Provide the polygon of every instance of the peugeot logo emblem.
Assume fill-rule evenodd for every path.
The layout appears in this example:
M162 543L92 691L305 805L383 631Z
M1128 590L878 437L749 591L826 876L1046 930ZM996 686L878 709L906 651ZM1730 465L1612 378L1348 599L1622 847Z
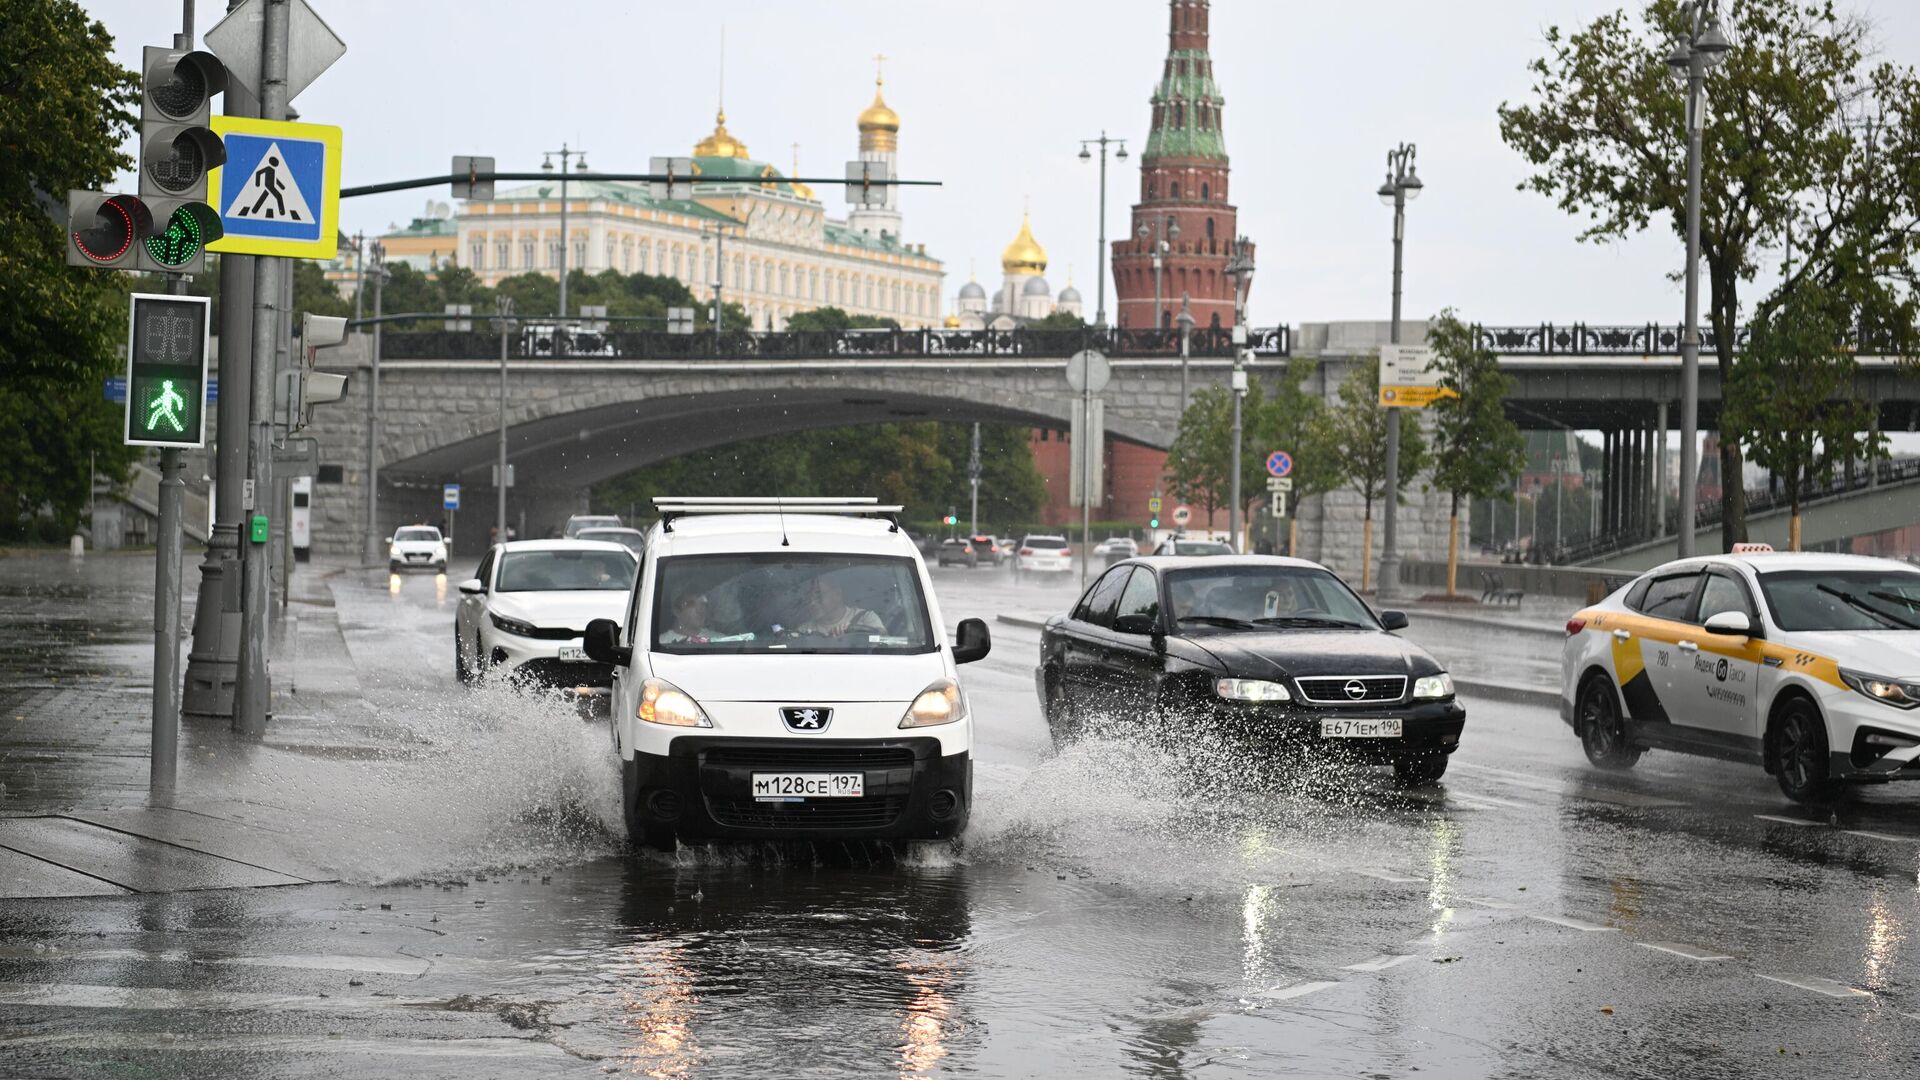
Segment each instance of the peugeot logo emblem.
M779 710L784 724L789 731L808 733L824 731L830 722L832 710L828 708L806 706L808 707L784 707Z
M1352 700L1359 700L1365 697L1367 693L1366 685L1357 679L1351 679L1343 687L1345 695Z

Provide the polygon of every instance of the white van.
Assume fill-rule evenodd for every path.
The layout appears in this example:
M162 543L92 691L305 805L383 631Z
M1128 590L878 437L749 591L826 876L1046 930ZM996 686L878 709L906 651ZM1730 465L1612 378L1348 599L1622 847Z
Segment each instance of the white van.
M624 624L598 619L588 625L583 645L591 658L614 666L613 728L622 767L624 816L632 842L671 851L678 840L939 838L961 835L970 816L972 720L956 667L988 655L990 635L981 619L963 619L950 646L925 566L897 519L900 508L865 499L660 498Z

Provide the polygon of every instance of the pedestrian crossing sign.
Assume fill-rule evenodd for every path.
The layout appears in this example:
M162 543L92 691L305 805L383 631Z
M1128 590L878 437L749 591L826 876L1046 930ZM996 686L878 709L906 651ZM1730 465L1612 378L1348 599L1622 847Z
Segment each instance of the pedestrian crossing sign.
M221 217L226 235L206 246L210 252L320 259L336 258L342 129L335 126L218 116L210 119L210 126L224 141L228 159L209 176L209 201Z

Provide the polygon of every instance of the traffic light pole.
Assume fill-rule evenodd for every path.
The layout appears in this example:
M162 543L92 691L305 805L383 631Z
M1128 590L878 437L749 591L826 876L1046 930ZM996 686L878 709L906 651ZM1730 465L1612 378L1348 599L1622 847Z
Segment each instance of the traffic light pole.
M235 688L234 729L243 735L264 735L271 705L268 673L269 543L261 534L265 508L272 506L273 479L272 450L274 391L272 376L279 320L290 316L281 309L281 279L288 261L282 257L258 257L256 263L253 300L252 373L248 481L244 509L253 519L243 544L242 628ZM288 102L287 79L289 36L289 0L265 0L262 58L260 111L263 119L285 120Z
M219 260L220 294L226 301L221 308L218 363L220 396L215 443L214 524L201 568L191 650L188 657L182 712L194 718L229 720L234 714L234 694L242 618L241 540L244 488L247 475L248 407L251 397L251 352L255 256L225 253ZM258 118L258 100L243 87L244 80L232 79L224 93L224 113L231 117ZM242 6L246 0L228 0L228 11Z

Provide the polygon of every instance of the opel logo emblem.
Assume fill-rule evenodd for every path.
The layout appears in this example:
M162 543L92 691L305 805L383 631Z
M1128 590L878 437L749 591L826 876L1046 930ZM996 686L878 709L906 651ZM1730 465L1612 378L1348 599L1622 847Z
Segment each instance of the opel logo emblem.
M1367 690L1364 684L1359 679L1351 679L1344 686L1344 692L1349 699L1360 700L1366 696Z

